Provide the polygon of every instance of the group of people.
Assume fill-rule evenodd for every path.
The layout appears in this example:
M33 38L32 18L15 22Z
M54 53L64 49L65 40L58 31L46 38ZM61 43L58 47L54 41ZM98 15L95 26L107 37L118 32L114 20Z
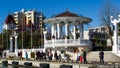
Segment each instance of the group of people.
M52 49L48 49L50 50L46 50L45 52L41 51L36 51L29 53L28 52L22 53L22 51L18 52L18 56L21 60L23 57L22 57L24 53L25 55L25 59L28 60L40 60L40 61L44 60L49 61L53 60L57 61L57 60L61 61L64 60L68 60L69 62L70 58L70 56L68 53L67 55L65 51L58 52L60 51L52 51Z
M39 51L35 51L37 52L31 52L30 55L30 59L28 56L28 52L25 53L25 59L27 60L31 59L29 60L39 60L37 59L42 60L43 59L44 53ZM23 54L21 50L19 53L18 51L18 56L21 60L22 58L22 56Z
M63 57L67 57L64 59L69 61L70 59L70 55L66 54L66 52L63 52L59 53L56 51L53 53L51 49L48 51L48 50L44 52L41 51L31 52L30 55L31 58L29 59L34 60L44 60L48 61L55 60L59 60L59 61L63 60ZM81 63L87 63L86 55L87 55L86 51L84 50L79 51L79 49L76 53L76 61L78 62L79 61ZM104 52L102 51L99 52L100 64L104 64ZM18 57L22 58L22 51L21 51L19 52L18 53ZM26 51L25 56L26 56L25 59L28 60L29 58L28 59L28 54ZM54 57L54 58L53 59L53 57Z
M86 51L84 50L79 51L78 49L77 54L77 58L75 59L81 63L87 63L86 55Z
M86 54L87 56L87 54L85 50L81 50L80 52L78 49L77 54L77 59L75 59L81 63L87 63ZM99 53L100 64L104 64L104 52L101 50Z

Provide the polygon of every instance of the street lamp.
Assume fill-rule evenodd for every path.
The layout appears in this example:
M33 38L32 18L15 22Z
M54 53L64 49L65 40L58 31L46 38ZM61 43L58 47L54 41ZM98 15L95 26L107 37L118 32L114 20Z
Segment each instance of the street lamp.
M10 35L10 52L13 52L13 35Z
M43 29L44 37L44 46L46 41L46 37L47 29L46 28Z
M15 31L14 35L15 39L15 52L16 52L18 48L17 41L18 35Z
M118 51L118 32L117 25L120 21L120 15L118 15L118 19L114 19L112 15L111 18L111 23L113 23L114 27L114 39L113 44L114 42L112 49L113 53L117 53Z

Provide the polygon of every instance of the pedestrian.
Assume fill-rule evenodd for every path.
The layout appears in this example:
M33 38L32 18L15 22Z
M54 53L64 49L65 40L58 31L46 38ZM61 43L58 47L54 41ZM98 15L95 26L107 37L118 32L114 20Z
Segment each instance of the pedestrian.
M35 53L33 52L30 53L31 57L31 60L35 60Z
M56 50L54 54L55 60L58 60L58 57L57 52Z
M0 58L2 58L2 51L0 51Z
M6 58L6 52L4 52L4 58Z
M61 61L61 55L60 53L58 57L59 61Z
M20 51L20 59L22 59L22 51Z
M53 55L52 52L49 52L48 57L49 55L49 60L52 60Z
M45 53L45 57L46 61L49 61L50 57L49 59L49 52L47 50Z
M81 53L79 59L81 64L83 61L83 50L81 50Z
M45 53L44 55L43 51L39 54L42 54L40 56L40 60L44 60L45 58Z
M83 62L84 64L87 63L86 55L86 51L83 51Z
M79 58L81 54L80 55L80 51L77 51L77 61L81 60L79 59L81 58Z
M40 58L40 52L38 51L36 51L36 60L39 60Z
M28 53L26 51L26 60L28 60Z
M19 59L20 56L20 52L17 53Z
M104 64L104 52L102 50L99 52L100 64Z

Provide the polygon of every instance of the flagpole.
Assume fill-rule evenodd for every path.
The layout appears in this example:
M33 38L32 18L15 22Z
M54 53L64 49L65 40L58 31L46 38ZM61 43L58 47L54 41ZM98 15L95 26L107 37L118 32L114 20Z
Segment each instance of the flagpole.
M32 48L32 21L31 23L31 50Z
M22 50L23 48L23 17L22 19Z

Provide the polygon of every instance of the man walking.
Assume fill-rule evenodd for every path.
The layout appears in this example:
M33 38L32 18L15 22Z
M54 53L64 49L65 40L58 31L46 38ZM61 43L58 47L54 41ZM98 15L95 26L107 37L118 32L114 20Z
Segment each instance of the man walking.
M87 63L86 55L86 51L83 51L83 60L84 64Z
M104 52L102 51L100 51L99 56L100 60L100 64L104 64Z

